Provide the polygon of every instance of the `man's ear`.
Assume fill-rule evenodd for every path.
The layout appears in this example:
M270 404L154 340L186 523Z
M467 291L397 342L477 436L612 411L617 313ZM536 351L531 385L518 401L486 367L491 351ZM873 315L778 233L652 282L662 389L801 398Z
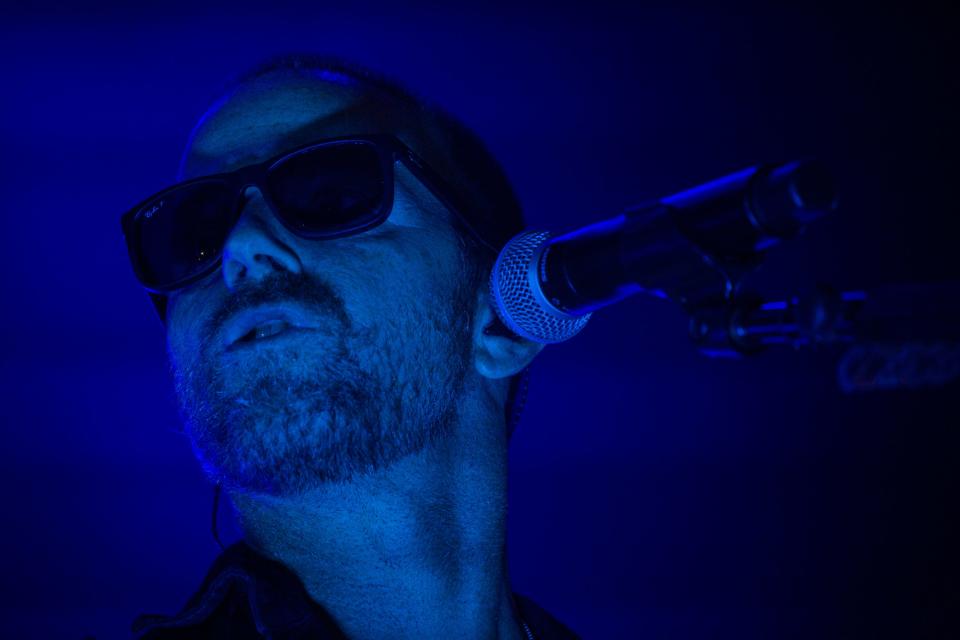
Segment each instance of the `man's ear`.
M545 345L518 336L508 329L500 320L492 306L489 294L484 286L478 294L473 327L474 361L476 370L485 377L493 379L506 378L519 372L527 366Z

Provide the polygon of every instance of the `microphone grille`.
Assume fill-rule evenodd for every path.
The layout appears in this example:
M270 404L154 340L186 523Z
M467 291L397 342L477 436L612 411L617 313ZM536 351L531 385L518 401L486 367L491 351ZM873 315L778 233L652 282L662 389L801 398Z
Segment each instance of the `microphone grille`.
M561 312L548 302L543 295L540 285L539 270L542 255L550 234L546 231L525 231L512 238L499 253L491 275L491 294L497 314L506 326L518 335L536 342L550 344L564 341L576 335L586 324L591 314L575 316Z

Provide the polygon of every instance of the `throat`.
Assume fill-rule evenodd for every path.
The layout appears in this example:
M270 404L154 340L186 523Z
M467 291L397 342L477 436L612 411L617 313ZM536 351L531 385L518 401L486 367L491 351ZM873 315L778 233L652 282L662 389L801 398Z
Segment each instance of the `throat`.
M233 496L247 541L262 553L286 565L300 578L312 599L329 612L350 638L453 637L473 638L514 637L501 635L502 616L513 617L505 557L506 484L503 470L497 463L488 468L465 464L455 456L431 451L409 457L387 469L344 483L327 485L291 499L240 494ZM512 629L509 619L504 630Z

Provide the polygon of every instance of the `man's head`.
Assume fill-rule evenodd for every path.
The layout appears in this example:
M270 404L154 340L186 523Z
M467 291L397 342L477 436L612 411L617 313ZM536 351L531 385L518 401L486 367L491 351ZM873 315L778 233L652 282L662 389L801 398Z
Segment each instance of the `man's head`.
M233 490L289 495L387 466L449 435L462 419L463 398L488 397L487 417L502 428L503 404L507 399L507 381L525 367L541 347L510 335L499 326L486 297L486 280L493 257L402 163L395 163L394 207L384 224L359 234L333 240L308 240L291 233L273 215L256 188L245 191L242 214L223 246L222 269L159 302L166 316L170 360L187 430L209 474ZM453 185L459 198L476 208L475 220L488 220L486 241L498 245L523 226L515 199L498 166L471 134L451 119L413 99L393 85L362 72L324 61L289 59L268 64L243 77L208 112L195 129L180 169L183 179L227 171L264 160L301 145L328 138L376 133L393 133ZM271 306L298 317L309 328L227 350L224 343L232 317Z

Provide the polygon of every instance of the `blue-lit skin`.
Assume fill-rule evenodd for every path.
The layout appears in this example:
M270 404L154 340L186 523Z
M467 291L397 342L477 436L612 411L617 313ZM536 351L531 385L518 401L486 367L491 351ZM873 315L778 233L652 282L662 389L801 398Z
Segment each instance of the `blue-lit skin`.
M222 269L169 299L168 348L187 431L208 475L223 482L238 512L247 542L290 567L351 638L521 638L521 631L511 605L505 553L507 443L503 415L509 377L530 363L543 345L483 332L495 320L485 289L464 290L460 249L443 206L398 163L394 210L386 223L360 235L329 241L310 241L294 236L273 217L255 188L225 246ZM205 116L194 133L181 169L185 178L236 168L319 138L377 132L345 110L358 98L357 88L275 74L243 88ZM225 353L221 327L210 323L222 309L266 299L297 306L322 329Z

